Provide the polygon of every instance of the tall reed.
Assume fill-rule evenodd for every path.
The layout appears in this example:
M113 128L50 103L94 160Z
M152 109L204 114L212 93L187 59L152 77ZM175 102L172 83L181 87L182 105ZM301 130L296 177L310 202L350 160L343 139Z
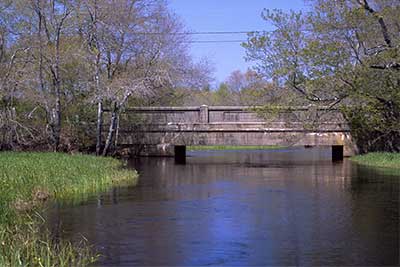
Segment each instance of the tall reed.
M380 152L382 153L370 153L353 157L351 160L356 162L360 164L374 167L391 168L396 169L400 169L400 153L386 153Z
M94 262L98 258L85 240L78 244L60 240L55 240L45 231L41 231L44 221L40 214L44 203L50 200L72 202L77 199L81 199L89 195L106 190L114 186L120 186L126 184L134 184L138 177L135 171L124 169L120 161L110 158L101 158L84 155L71 155L56 153L27 153L1 152L0 157L0 266L85 266Z

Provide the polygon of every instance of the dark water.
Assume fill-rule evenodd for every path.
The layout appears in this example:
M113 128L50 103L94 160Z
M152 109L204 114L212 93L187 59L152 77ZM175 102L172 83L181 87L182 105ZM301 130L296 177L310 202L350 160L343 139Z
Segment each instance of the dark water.
M115 189L80 206L55 208L49 212L50 229L66 238L79 240L82 235L89 239L103 256L98 266L157 266L240 265L244 266L297 265L399 265L399 189L400 173L384 173L352 164L348 161L341 163L331 163L329 150L313 149L292 149L275 151L199 152L191 153L186 165L175 165L172 158L143 158L129 163L141 173L138 187Z

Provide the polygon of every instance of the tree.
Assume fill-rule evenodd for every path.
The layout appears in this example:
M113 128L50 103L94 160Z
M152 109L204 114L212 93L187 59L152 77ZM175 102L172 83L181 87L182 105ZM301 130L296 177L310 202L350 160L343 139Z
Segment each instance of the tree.
M15 143L21 138L20 131L22 131L30 133L29 129L23 126L18 120L14 103L18 94L19 84L18 80L22 74L19 68L27 62L27 55L30 48L22 46L18 47L14 45L12 33L15 25L15 21L12 15L14 10L11 1L2 1L0 7L0 130L0 148L7 149L14 148Z
M101 154L106 156L109 151L118 128L119 115L131 98L150 98L154 101L159 96L166 95L161 92L167 90L177 84L182 83L193 70L201 70L193 66L187 52L186 35L176 32L183 32L183 28L178 19L167 10L164 1L158 0L126 0L116 3L103 0L88 0L82 2L83 13L86 18L80 19L83 23L83 30L92 64L92 80L95 98L98 103L97 130L97 141L96 150L99 155L101 143L103 114L103 104L107 103L110 107L111 113L109 128L103 150ZM118 16L112 15L116 13L120 14Z
M63 36L66 30L67 21L72 11L71 3L68 1L49 1L35 0L30 6L36 15L38 52L37 56L38 60L39 81L42 92L48 94L53 97L52 101L46 101L46 107L48 122L51 131L51 135L54 151L58 150L60 143L62 116L62 73L61 68L62 54L61 50L62 42L67 41ZM44 71L49 75L46 81Z
M276 26L272 33L254 33L249 35L248 43L243 44L247 52L247 59L256 62L255 71L268 79L275 79L280 87L294 90L305 104L320 105L341 109L347 120L362 152L373 150L400 151L400 115L399 110L400 70L397 66L400 61L399 51L400 23L400 1L384 0L380 1L352 0L329 1L325 0L309 1L312 10L308 13L296 12L285 13L278 10L272 11L264 10L262 18Z
M276 102L277 92L272 82L262 78L256 71L249 69L243 73L240 71L233 71L227 79L226 84L234 101L236 105L259 105L263 103L270 102Z
M25 133L34 138L36 143L27 145L31 148L37 146L61 150L71 150L71 139L90 150L92 145L73 135L79 132L85 132L85 138L89 136L96 141L96 153L107 155L116 140L120 114L128 105L153 104L168 101L175 95L175 89L184 86L197 86L208 78L206 66L203 62L194 62L190 57L188 51L188 39L183 26L175 15L169 11L165 0L123 0L119 1L99 0L0 0L0 95L2 99L0 115L0 123L3 136L1 143L15 143L16 147L24 146L26 142L12 133L17 124L19 129L26 128ZM90 111L95 103L97 107L97 121L94 112ZM104 125L108 127L108 131L103 135ZM108 109L109 113L103 113Z

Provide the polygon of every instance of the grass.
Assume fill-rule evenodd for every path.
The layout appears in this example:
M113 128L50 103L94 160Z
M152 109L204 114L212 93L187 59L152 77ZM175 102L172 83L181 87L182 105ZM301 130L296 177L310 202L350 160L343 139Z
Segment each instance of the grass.
M368 154L356 156L352 158L351 159L351 160L360 164L374 167L391 168L396 169L400 169L400 153L368 153Z
M91 252L87 244L73 244L59 240L52 240L50 235L40 230L44 221L40 214L46 200L65 201L72 201L94 193L106 190L114 186L135 183L137 179L137 173L123 168L122 163L116 159L108 158L102 158L84 155L71 155L56 153L26 153L4 152L0 154L0 266L83 266L93 263L96 259L96 255Z
M281 146L188 146L188 151L196 151L215 150L267 150L285 148Z

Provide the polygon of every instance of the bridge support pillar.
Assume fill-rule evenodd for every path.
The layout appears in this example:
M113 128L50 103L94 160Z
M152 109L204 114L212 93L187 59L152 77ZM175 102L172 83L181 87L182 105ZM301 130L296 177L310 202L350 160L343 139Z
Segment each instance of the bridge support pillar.
M186 146L175 146L174 149L175 159L175 163L178 164L186 164Z
M344 152L344 146L340 145L333 145L332 148L332 161L341 161L343 160Z

